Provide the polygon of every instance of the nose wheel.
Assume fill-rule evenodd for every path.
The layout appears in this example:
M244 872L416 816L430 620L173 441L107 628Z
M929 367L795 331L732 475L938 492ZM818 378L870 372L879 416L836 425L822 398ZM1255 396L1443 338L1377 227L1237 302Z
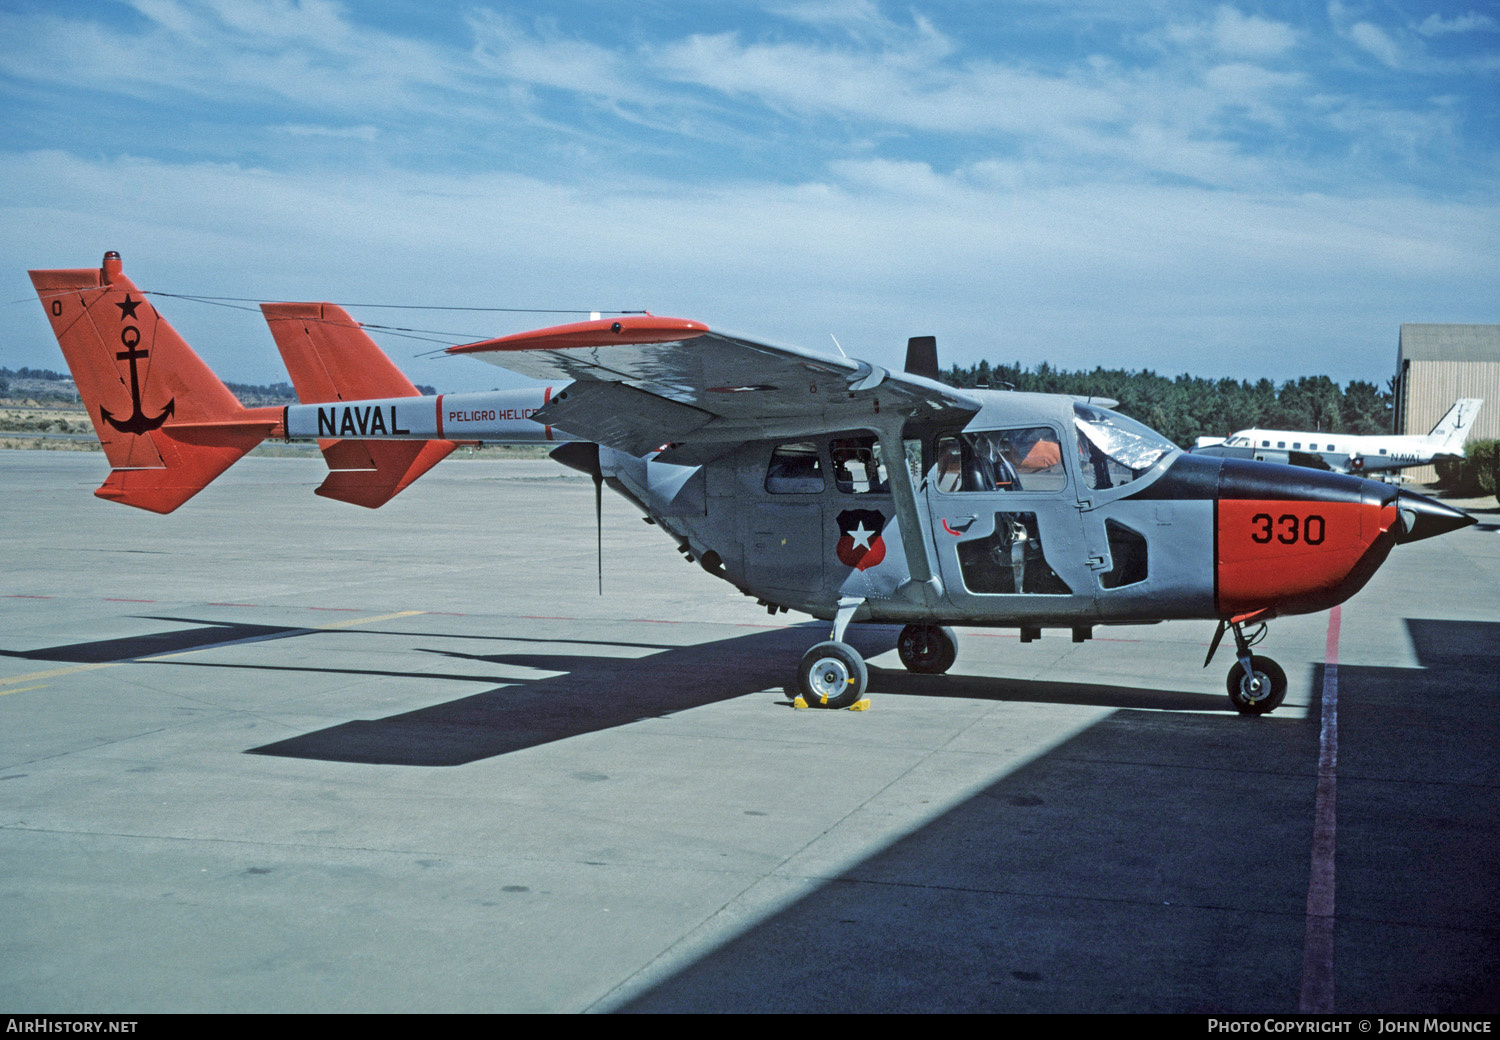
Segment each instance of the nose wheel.
M1261 715L1272 711L1283 702L1287 687L1287 680L1283 669L1272 659L1252 654L1248 671L1238 660L1228 673L1226 684L1230 700L1236 711L1248 715Z
M1232 630L1236 646L1236 663L1230 670L1226 678L1227 691L1232 705L1237 712L1247 715L1261 715L1272 711L1283 703L1288 683L1283 669L1271 658L1250 654L1251 647L1261 641L1267 632L1263 621L1248 636L1240 622L1221 621L1211 643L1204 667L1210 662L1226 630Z

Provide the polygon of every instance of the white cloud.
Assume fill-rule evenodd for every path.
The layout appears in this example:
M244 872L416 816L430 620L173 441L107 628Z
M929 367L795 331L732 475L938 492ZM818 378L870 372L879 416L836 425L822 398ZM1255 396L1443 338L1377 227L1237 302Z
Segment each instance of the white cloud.
M1243 14L1234 7L1222 4L1216 11L1212 29L1213 38L1218 49L1227 54L1251 57L1265 57L1278 55L1294 47L1297 41L1297 34L1288 24Z
M650 309L818 348L834 330L849 352L896 365L906 335L934 331L948 361L1012 358L1079 368L1100 364L1217 374L1311 374L1380 379L1400 320L1494 320L1487 279L1500 239L1500 205L1432 202L1403 194L1344 199L1104 182L1032 187L990 167L942 173L923 163L845 163L826 182L720 184L685 193L676 183L642 179L593 181L571 189L513 173L416 174L375 168L328 175L131 159L99 161L52 152L0 157L0 179L12 188L0 212L0 265L9 299L26 297L26 267L91 265L106 248L119 249L143 288L221 296L426 304ZM258 315L172 303L168 316L226 378L259 383L280 377L274 350ZM355 308L360 320L446 330L454 342L557 320L527 315L390 316ZM415 380L451 390L497 385L490 368L415 358L425 346L387 337L388 348ZM12 337L37 353L7 351L11 366L55 361L43 315L25 310Z
M1432 13L1417 26L1417 31L1425 36L1431 37L1449 34L1490 31L1500 27L1494 18L1471 11L1448 20L1436 13Z
M1296 46L1299 35L1289 24L1244 14L1232 6L1220 4L1211 21L1169 24L1165 30L1166 37L1173 42L1186 47L1208 47L1220 54L1232 57L1265 58L1281 55Z
M432 100L422 94L430 89L473 93L474 83L452 54L428 43L355 26L344 18L342 8L315 0L219 0L191 5L173 0L136 0L135 7L149 23L141 30L67 15L0 12L0 37L28 40L27 47L0 50L0 71L28 81L152 98L178 94L239 101L278 99L347 112L431 111Z
M648 102L656 100L656 94L644 86L628 54L581 40L567 38L555 32L528 32L509 17L482 9L469 17L469 24L475 35L473 58L482 67L502 77L531 85L560 89L627 102Z
M1351 25L1347 31L1348 36L1361 48L1391 68L1399 68L1403 62L1402 52L1398 44L1381 28L1368 21L1360 21Z
M696 35L656 50L656 65L666 76L734 96L754 98L778 111L802 113L822 113L939 132L1045 132L1054 124L1100 123L1119 116L1117 97L1080 77L1042 75L988 62L951 66L920 37L904 49L884 49L874 52L836 49L801 43L744 44L736 34Z
M297 137L318 137L351 139L369 142L374 141L379 135L379 129L373 125L343 126L330 126L303 124L285 124L270 129L275 132Z

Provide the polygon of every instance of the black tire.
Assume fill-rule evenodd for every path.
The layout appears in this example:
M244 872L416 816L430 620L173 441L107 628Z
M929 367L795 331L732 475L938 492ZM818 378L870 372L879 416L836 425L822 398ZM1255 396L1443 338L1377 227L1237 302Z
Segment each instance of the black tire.
M899 658L906 669L916 674L943 674L954 664L957 651L955 634L950 627L930 624L908 624L901 630L896 643Z
M1237 712L1247 715L1262 715L1270 712L1282 704L1287 690L1287 681L1284 671L1273 659L1259 656L1251 656L1252 669L1258 680L1265 684L1260 690L1251 691L1242 667L1237 660L1227 676L1226 684L1231 703Z
M826 641L811 647L803 657L798 670L798 687L806 703L812 707L846 708L857 702L864 694L868 680L867 668L862 658L852 647L838 641Z

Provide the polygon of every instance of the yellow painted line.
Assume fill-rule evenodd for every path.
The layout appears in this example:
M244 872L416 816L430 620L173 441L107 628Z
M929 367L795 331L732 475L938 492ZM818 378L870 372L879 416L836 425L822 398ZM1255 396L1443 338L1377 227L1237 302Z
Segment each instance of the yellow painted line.
M0 686L12 685L42 679L52 678L85 671L111 667L123 662L103 662L83 664L8 677L0 678Z
M37 684L37 685L22 687L15 689L0 691L0 696L18 692L23 692L36 689L47 688L51 684Z
M105 662L88 663L0 678L0 687L53 678L132 663L158 661L218 649L243 642L255 642L270 641L304 632L309 633L326 630L333 630L423 614L425 611L402 611L289 631L285 634L256 637L246 640L231 640L183 651ZM15 689L2 692L20 692Z
M421 615L424 611L411 610L357 619L325 625L314 626L318 629L336 629L412 616Z

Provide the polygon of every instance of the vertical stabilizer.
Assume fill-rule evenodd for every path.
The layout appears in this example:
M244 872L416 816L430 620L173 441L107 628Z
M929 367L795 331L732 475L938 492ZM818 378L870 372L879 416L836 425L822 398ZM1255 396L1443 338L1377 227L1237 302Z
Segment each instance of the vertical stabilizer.
M1459 399L1450 409L1427 436L1437 454L1464 456L1464 446L1483 403L1483 399Z
M31 270L30 275L113 472L95 494L114 501L160 513L170 513L280 426L280 408L246 409L124 274L118 252L110 251L99 269Z
M421 396L418 390L344 309L331 303L270 303L260 305L297 392L302 404ZM456 444L446 440L417 441L325 439L318 442L331 472L315 494L371 508L383 505L453 451Z

